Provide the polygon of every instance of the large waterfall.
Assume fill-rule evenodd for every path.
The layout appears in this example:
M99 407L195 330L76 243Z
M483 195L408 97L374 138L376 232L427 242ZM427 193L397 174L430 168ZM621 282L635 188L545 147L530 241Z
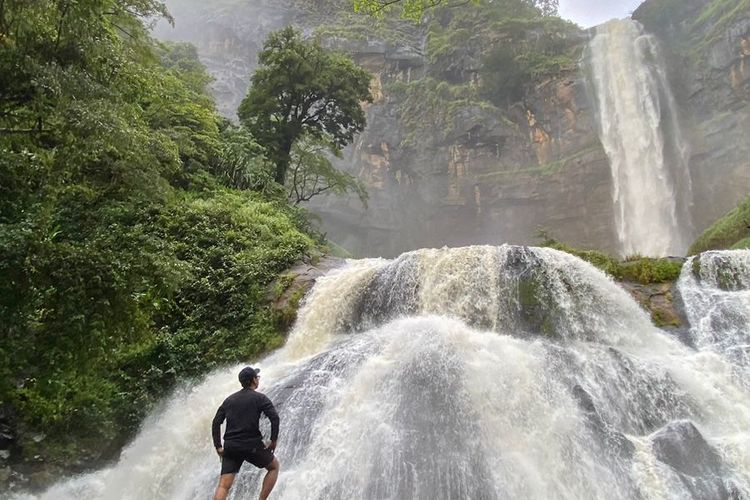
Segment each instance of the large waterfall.
M629 295L600 271L573 256L549 249L505 246L415 251L393 260L356 260L320 279L306 299L286 346L260 362L263 373L261 389L271 397L283 418L278 453L283 468L274 499L445 499L750 499L750 389L745 376L750 318L750 251L708 254L686 264L679 284L691 324L691 340L686 343L655 327ZM140 434L111 468L62 482L40 497L44 499L209 499L220 471L209 434L211 417L223 398L238 388L236 366L214 372L200 384L177 391L144 425ZM246 465L236 481L231 499L256 498L261 473Z
M590 73L597 104L601 140L609 159L612 172L615 222L622 255L640 254L650 256L684 255L692 232L690 213L692 193L688 163L688 150L680 130L675 104L666 75L665 67L655 38L644 33L637 21L627 20L612 20L599 27L589 47Z

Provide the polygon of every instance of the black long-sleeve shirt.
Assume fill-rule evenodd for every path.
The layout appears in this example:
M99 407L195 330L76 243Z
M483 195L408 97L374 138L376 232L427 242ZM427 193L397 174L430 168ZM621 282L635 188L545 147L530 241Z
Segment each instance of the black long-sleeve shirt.
M215 448L223 447L220 440L220 429L222 422L226 419L227 423L224 435L224 443L230 442L234 445L251 448L258 446L262 441L262 435L259 428L259 423L261 412L271 421L271 440L276 441L278 437L280 419L270 399L263 394L248 388L243 389L227 397L217 411L212 423L212 435Z

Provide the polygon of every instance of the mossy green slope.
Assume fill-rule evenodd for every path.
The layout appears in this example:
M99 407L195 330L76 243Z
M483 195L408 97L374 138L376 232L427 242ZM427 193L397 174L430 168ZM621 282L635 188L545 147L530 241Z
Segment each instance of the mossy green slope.
M746 248L750 247L750 197L748 197L737 207L718 220L701 235L690 247L688 253L692 255L708 250L734 248Z

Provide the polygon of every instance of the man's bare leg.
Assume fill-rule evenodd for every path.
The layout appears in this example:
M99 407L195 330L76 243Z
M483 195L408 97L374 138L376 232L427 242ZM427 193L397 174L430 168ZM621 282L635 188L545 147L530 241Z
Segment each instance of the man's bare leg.
M274 457L273 461L266 467L267 471L262 483L262 487L260 495L258 500L266 500L270 494L277 480L279 472L280 466L278 459Z
M214 500L226 500L230 489L233 483L236 474L232 473L226 474L221 474L219 482L215 493Z

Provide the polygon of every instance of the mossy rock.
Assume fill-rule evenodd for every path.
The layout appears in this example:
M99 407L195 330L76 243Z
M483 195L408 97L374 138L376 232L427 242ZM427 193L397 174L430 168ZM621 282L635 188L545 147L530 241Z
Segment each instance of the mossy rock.
M554 337L558 336L555 318L555 305L551 298L545 296L544 290L539 281L539 277L531 273L519 277L517 287L518 307L519 318L524 326L529 332L542 335L548 337Z

